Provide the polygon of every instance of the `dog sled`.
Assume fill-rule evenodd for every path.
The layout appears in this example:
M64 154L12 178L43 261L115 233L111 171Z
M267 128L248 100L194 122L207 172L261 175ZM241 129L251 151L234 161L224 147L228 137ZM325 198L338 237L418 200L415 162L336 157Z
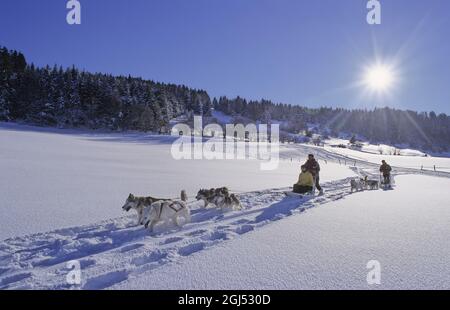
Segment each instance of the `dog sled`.
M386 178L381 174L380 175L380 187L384 190L393 190L394 188L395 182L393 177L391 174L390 176Z
M316 195L315 191L311 191L303 194L292 192L294 191L285 191L284 193L287 197L296 198L303 199L301 198L308 197L315 197ZM322 196L324 194L320 192L318 196Z
M294 191L285 191L284 193L287 197L303 199L301 198L306 197L314 197L316 194L317 189L316 188L314 185L312 190L305 193L297 193L293 190ZM319 196L323 196L323 192L321 192L320 191ZM315 185L315 181L314 183Z

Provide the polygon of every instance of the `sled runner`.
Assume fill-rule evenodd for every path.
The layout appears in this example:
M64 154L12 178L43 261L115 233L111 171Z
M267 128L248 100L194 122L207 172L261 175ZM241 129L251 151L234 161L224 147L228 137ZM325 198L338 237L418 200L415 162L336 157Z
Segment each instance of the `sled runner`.
M304 195L305 194L299 194L291 191L288 191L284 192L285 195L289 197L292 197L302 199Z
M316 191L317 191L316 187L314 186L312 190L312 191L300 194L293 191L288 191L284 192L285 195L289 197L303 198L305 196L309 196L313 197L316 196ZM317 195L319 197L324 195L323 191L320 191Z
M307 197L312 197L316 196L315 192L313 189L313 191L301 194L300 193L296 193L292 191L285 191L284 194L289 197L302 198L306 196ZM321 194L320 192L317 196L321 196L323 195L323 191Z
M381 174L380 177L380 185L381 189L386 190L392 190L394 189L393 186L395 183L392 175L390 176L389 177L387 181L385 181L383 176Z

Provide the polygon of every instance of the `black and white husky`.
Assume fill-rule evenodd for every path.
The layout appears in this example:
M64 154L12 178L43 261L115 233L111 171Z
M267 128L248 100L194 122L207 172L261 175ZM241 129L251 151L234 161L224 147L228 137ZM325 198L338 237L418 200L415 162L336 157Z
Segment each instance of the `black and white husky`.
M167 199L161 199L149 196L150 197L137 197L132 194L130 194L127 199L123 207L121 208L125 211L128 212L132 209L136 211L138 216L138 225L143 225L144 223L144 210L148 207L149 207L154 203L158 201L163 201Z
M242 206L239 200L236 195L230 194L228 189L225 187L214 189L206 189L201 189L198 193L196 197L197 201L204 201L204 208L219 208L223 210L242 210Z
M143 221L145 228L148 228L152 233L154 227L157 223L162 222L168 224L170 221L180 227L187 223L189 223L191 219L190 211L186 204L186 202L181 200L180 201L166 200L164 201L160 201L154 202L151 206L146 208L144 211Z
M123 210L128 212L132 209L136 211L138 216L138 225L143 225L151 230L153 230L154 225L159 222L166 222L170 220L179 226L190 221L190 210L186 205L187 195L184 189L181 193L181 200L179 201L168 199L162 199L151 197L137 197L132 194L130 194L122 208Z
M378 190L379 188L379 181L375 180L369 180L367 176L366 176L364 180L366 188L368 188L372 190Z
M365 188L365 183L363 179L352 179L350 183L351 187L351 191L353 194L353 191L363 191Z

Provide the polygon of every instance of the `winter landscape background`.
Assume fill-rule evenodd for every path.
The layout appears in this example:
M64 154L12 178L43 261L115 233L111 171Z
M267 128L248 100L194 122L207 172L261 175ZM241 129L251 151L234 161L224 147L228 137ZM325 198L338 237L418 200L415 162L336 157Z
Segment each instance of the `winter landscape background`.
M370 142L412 147L435 153L449 152L450 142L450 117L443 113L410 111L394 109L386 107L367 110L348 110L340 108L309 108L295 105L275 104L269 100L249 101L239 97L232 99L224 97L211 99L206 91L191 89L185 86L161 83L130 77L117 77L80 71L74 67L65 69L56 66L52 67L37 68L32 64L27 64L25 56L19 52L0 48L0 120L18 121L45 126L53 126L61 128L79 128L104 129L116 131L131 130L161 132L166 133L170 132L170 123L172 119L182 116L192 119L193 115L206 116L205 123L220 123L220 119L212 117L212 110L220 111L229 116L227 121L244 124L260 122L266 124L277 123L282 128L282 140L297 141L302 138L295 136L302 132L305 139L312 139L314 134L337 137L342 134L355 135Z
M1 0L0 9L0 290L195 289L437 289L450 289L450 220L450 128L449 103L450 3L446 0L413 1L409 0L382 1L382 24L368 25L366 1L249 0L199 1L170 0L82 1L81 24L67 23L65 1ZM194 125L194 116L201 117L204 124L280 125L279 164L275 170L262 171L262 158L235 160L175 160L170 148L179 137L170 134L176 124ZM152 233L137 224L137 214L125 213L122 208L129 194L176 199L186 189L192 220L182 227L158 225ZM325 192L296 198L290 192L309 153L315 155L321 167L320 180ZM204 208L194 199L198 190L225 186L240 199L243 209L238 211ZM384 159L392 166L393 187L352 192L351 183L366 177L372 181L381 180L379 166ZM371 261L380 264L380 283L370 283L368 279ZM75 262L80 266L81 283L67 281ZM192 132L197 144L210 138L208 133ZM256 144L251 137L244 136L241 142Z
M3 289L189 289L379 289L448 289L450 271L447 261L450 251L446 237L449 233L449 194L444 190L450 183L450 158L423 157L420 152L409 150L407 156L377 154L378 146L365 145L365 149L375 149L373 153L333 147L338 141L332 140L323 147L306 144L282 144L280 151L281 162L277 170L262 172L258 160L237 161L173 160L169 151L173 137L138 133L97 133L89 131L52 129L5 123L0 123L0 167L2 174L0 190L2 222L0 250L0 282ZM192 222L179 230L160 231L153 235L136 224L136 216L124 214L121 207L129 193L177 198L181 189L186 189L191 202L199 189L225 185L237 194L244 206L244 211L225 212L192 208ZM325 196L300 199L285 197L284 192L297 180L299 167L309 153L314 153L322 166L321 178L325 189ZM395 190L350 193L350 179L359 176L379 177L378 168L381 157L394 164ZM382 286L369 286L366 281L366 262L375 259L382 263ZM81 263L83 284L74 287L67 284L68 262L76 259Z

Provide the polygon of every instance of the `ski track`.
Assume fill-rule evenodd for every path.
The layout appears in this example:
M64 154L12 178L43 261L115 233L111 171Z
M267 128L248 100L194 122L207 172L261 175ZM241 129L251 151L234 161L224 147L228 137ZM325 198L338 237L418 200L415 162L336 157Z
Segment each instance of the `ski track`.
M136 226L136 216L132 215L85 226L57 230L52 232L34 234L29 236L12 238L0 242L0 289L107 289L147 271L158 268L166 264L180 261L184 258L255 230L272 222L304 212L310 208L341 199L350 194L349 182L352 178L347 178L322 184L326 193L322 196L307 196L300 199L285 196L284 192L290 188L272 189L238 194L245 210L225 213L211 209L192 209L192 222L179 229L174 229L161 233L151 234L141 226ZM318 158L322 160L347 160L354 163L353 171L360 176L368 175L372 179L379 178L378 165L360 160L347 158L327 151L322 151ZM82 284L77 286L67 285L66 276L70 271L67 263L73 260L79 261L82 272ZM395 175L404 174L435 174L413 169L395 168ZM450 174L444 173L440 177L450 177Z

